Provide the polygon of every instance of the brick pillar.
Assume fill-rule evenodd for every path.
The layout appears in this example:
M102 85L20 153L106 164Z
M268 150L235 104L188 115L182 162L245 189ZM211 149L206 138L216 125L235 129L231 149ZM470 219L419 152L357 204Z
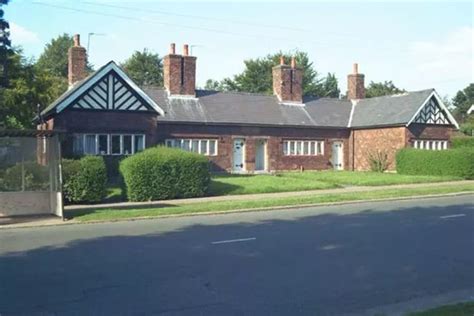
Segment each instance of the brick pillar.
M74 45L68 49L68 82L70 87L75 83L83 79L87 76L86 68L87 60L87 55L86 51L84 47L80 46L80 36L81 35L77 34L73 36Z
M188 52L189 50L188 45L184 45L183 50L183 55L176 54L175 49L175 45L174 43L170 45L170 53L164 57L163 64L163 70L164 86L170 95L178 95L195 96L196 65L196 57L190 56Z
M303 95L302 88L303 70L296 66L295 58L292 58L291 66L285 65L283 57L281 57L280 64L272 68L273 82L273 93L278 97L279 101L283 102L287 102L302 103L302 99Z
M353 66L353 73L348 75L348 86L347 99L353 100L354 99L361 99L365 98L364 74L359 74L358 71L358 65L356 62Z

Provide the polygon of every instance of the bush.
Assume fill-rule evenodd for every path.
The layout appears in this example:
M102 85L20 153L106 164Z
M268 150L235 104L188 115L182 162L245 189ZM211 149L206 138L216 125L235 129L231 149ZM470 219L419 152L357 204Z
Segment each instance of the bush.
M451 139L452 143L452 147L455 148L466 147L470 147L474 148L474 137L464 136L465 137L460 136L462 137L454 137Z
M210 181L209 163L207 158L198 154L184 151L177 149L158 146L160 147L151 148L124 159L120 164L120 171L122 175L126 186L128 200L135 201L162 200L163 199L197 197L206 195Z
M22 163L18 163L11 167L0 172L0 191L22 191L23 188L26 191L38 191L49 190L49 170L47 166L43 166L31 161L29 161ZM22 184L22 177L24 174L24 180Z
M403 149L398 152L396 158L396 164L397 172L401 174L418 175L456 176L468 179L474 179L474 148L466 147L462 148L440 151L435 151L415 149Z
M99 202L105 197L106 193L107 173L105 164L102 157L94 156L87 156L77 160L62 159L63 191L65 200L69 202Z
M370 166L371 171L376 172L380 172L382 173L388 169L389 163L388 159L388 155L386 151L378 151L374 153L370 151L368 158Z

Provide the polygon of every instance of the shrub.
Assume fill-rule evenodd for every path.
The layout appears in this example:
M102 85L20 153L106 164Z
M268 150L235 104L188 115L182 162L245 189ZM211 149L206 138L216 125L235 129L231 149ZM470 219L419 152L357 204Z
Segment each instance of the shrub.
M66 202L96 202L100 201L105 197L106 193L107 173L104 161L102 157L94 156L86 156L78 160L73 160L63 159L62 163L63 185L63 191Z
M398 152L396 158L396 164L397 172L401 174L420 175L456 176L468 179L474 179L474 148L464 147L465 148L460 148L441 151L435 151L415 149L403 149Z
M387 170L389 165L388 156L387 152L385 151L379 151L375 152L370 152L368 158L370 166L371 171L378 172L383 172Z
M209 163L207 158L196 153L187 152L177 149L158 146L158 147L151 148L122 160L120 164L120 171L125 182L128 199L132 201L142 201L178 198L198 197L206 194L210 182Z
M474 148L474 137L465 136L462 136L458 137L454 137L451 139L453 148L468 147Z
M29 161L22 163L18 163L0 173L2 175L0 178L0 191L22 191L23 189L26 191L36 191L49 190L49 170L47 166L43 166L31 161Z

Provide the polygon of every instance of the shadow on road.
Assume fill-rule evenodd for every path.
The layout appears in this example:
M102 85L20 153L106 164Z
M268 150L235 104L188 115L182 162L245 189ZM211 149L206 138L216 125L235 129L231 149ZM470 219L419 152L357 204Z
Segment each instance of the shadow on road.
M391 304L416 298L474 287L474 265L473 204L464 204L453 207L415 207L382 212L366 209L358 213L342 215L332 214L313 215L287 220L269 220L245 222L247 214L242 214L242 223L216 223L183 226L169 232L153 233L153 225L162 225L167 221L180 221L174 219L129 223L128 233L119 232L113 236L94 238L93 234L60 246L49 246L22 252L11 252L0 254L0 314L21 313L113 314L220 315L306 314L329 315L362 311L374 306ZM246 242L219 244L211 242L250 237L257 238ZM466 217L453 219L439 218L451 213L465 213ZM61 227L63 235L78 227ZM140 225L149 227L149 231L140 232ZM91 225L99 230L106 226Z

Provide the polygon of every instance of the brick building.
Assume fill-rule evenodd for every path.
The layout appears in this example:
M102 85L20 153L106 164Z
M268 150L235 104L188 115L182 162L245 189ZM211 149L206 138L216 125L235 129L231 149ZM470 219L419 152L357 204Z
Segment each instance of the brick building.
M208 156L214 171L237 172L265 172L279 170L322 170L326 169L347 170L369 170L369 157L379 154L387 155L390 169L395 169L394 155L398 149L408 147L436 150L447 149L450 145L450 136L458 126L435 90L431 89L388 96L365 99L364 75L359 73L355 63L352 74L348 75L348 99L305 97L302 92L302 71L293 60L287 66L283 60L272 69L274 95L199 90L195 89L196 57L189 56L187 44L181 54L176 53L174 43L164 58L164 87L139 87L112 61L87 77L85 72L86 52L75 35L74 46L69 49L69 90L42 112L43 128L63 130L67 135L62 145L65 156L87 154L111 156L127 155L158 144L181 148Z

